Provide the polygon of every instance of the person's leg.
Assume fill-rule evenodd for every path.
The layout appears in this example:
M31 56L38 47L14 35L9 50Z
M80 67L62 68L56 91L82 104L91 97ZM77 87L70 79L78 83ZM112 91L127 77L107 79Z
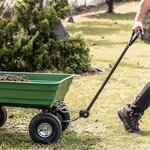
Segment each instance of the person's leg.
M118 115L121 120L122 121L124 126L127 131L132 132L136 132L141 130L138 128L139 124L138 121L144 113L144 112L150 105L150 83L148 83L143 89L133 102L132 104L129 104L125 106L118 110Z
M150 106L150 81L143 89L140 93L136 98L134 102L132 103L130 107L132 108L130 109L132 109L136 112L140 112L138 113L143 112Z

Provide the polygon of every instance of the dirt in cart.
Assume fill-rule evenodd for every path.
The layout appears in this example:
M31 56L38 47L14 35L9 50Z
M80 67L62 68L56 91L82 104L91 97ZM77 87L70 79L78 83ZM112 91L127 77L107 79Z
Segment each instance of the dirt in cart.
M4 74L6 75L1 75L0 78L0 80L9 81L17 81L26 82L30 82L30 80L26 79L26 77L14 75L8 74Z

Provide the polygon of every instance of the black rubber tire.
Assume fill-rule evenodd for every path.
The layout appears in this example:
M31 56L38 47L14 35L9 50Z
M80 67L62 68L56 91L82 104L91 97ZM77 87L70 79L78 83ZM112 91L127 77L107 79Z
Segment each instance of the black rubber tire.
M50 113L41 113L43 114L39 114L34 117L33 118L30 123L29 126L29 133L31 137L31 138L35 143L39 143L44 144L53 143L57 141L60 137L62 132L62 127L60 122L58 118L54 115ZM43 124L45 123L51 126L52 130L50 135L47 136L49 137L42 137L38 131L38 127Z
M70 115L67 109L63 109L61 112L61 110L56 112L61 116L61 121L60 119L62 127L62 131L65 131L68 127L70 123ZM58 118L59 118L59 117L58 116ZM65 123L65 121L66 121L66 122Z
M7 119L7 111L3 105L1 108L0 106L0 127L2 127L5 123Z

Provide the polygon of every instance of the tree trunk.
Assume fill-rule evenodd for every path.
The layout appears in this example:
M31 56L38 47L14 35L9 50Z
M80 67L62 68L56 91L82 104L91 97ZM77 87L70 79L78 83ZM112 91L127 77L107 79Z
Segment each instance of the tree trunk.
M143 39L145 41L150 41L150 9L149 9L143 18L144 34Z
M9 18L12 14L13 9L15 4L16 4L18 0L3 0L2 2L1 0L0 7L0 17L7 18Z
M113 13L113 0L106 0L106 2L108 6L108 13Z

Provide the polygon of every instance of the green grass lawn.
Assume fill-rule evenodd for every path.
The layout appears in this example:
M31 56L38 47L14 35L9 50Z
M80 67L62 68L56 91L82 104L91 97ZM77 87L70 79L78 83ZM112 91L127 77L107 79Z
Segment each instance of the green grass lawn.
M71 123L69 127L62 135L59 141L54 144L44 145L34 144L30 138L28 132L28 124L33 116L38 113L38 110L17 108L8 108L9 115L14 117L10 117L4 127L0 129L1 134L0 139L0 149L11 149L18 150L22 149L37 150L111 150L146 150L150 149L150 110L146 111L142 119L143 123L139 124L142 132L138 134L130 134L125 131L117 115L117 109L128 103L131 103L139 92L150 79L150 45L139 40L128 50L128 51L124 58L107 85L97 100L90 112L89 118L85 119L80 119ZM71 34L80 31L82 32L91 50L90 53L92 57L92 64L105 70L105 72L97 75L81 76L74 79L69 91L65 97L65 101L73 119L78 116L78 110L86 108L109 72L110 71L109 64L114 64L124 48L130 36L133 22L139 2L132 2L128 3L121 3L115 4L115 15L103 14L107 6L103 6L91 12L91 13L75 16L76 23L72 24L65 22L65 26Z

